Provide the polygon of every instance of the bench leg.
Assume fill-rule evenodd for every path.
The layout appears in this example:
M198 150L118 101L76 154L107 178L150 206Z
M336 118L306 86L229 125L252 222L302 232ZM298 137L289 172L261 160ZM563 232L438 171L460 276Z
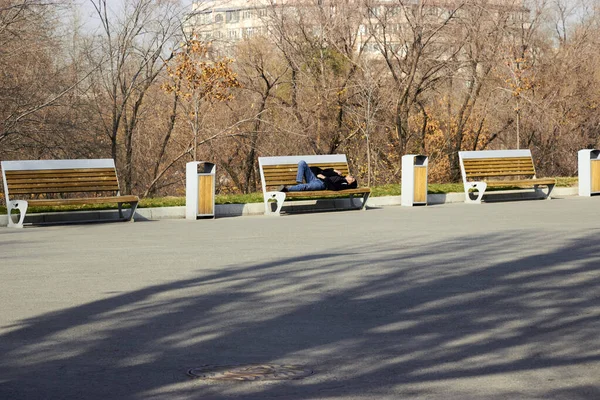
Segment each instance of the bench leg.
M127 218L128 221L133 222L134 222L134 218L136 210L137 210L138 202L130 202L130 212Z
M540 185L534 185L534 189L535 193L539 195L539 196L548 200L552 199L551 198L551 193L554 188L555 185L551 184L545 186L547 186L547 193L545 193L543 189L540 188Z
M548 192L546 196L547 201L548 200L551 200L551 194L555 186L554 184L547 185L548 187Z
M10 201L7 201L7 205L8 223L7 227L19 228L23 228L23 224L26 213L28 206L28 202L24 200L14 200ZM18 209L20 214L18 222L14 223L12 218L11 213L13 209Z
M134 222L134 217L138 204L138 202L127 202L130 206L130 211L127 215L127 217L124 217L122 205L125 203L118 203L117 202L118 206L119 219L123 219L126 221Z
M371 193L369 192L370 193L365 193L363 196L363 201L361 210L366 210L367 202L369 198Z
M286 196L285 192L267 192L264 197L265 215L275 215L279 216L283 203L285 200ZM277 203L277 207L275 211L271 211L271 206L270 201L274 199Z
M358 208L361 210L366 210L366 207L367 201L370 195L370 193L364 193L362 196L362 203L359 203L358 206L355 204L355 198L353 194L350 194L349 196L352 208L353 207Z
M488 185L484 182L467 182L465 185L465 203L480 204L483 196ZM472 189L477 190L478 194L477 199L471 199L470 193Z
M364 193L362 196L362 202L357 205L356 206L354 194L349 195L350 202L352 207L362 210L366 210L366 207L367 201L370 195L370 193Z

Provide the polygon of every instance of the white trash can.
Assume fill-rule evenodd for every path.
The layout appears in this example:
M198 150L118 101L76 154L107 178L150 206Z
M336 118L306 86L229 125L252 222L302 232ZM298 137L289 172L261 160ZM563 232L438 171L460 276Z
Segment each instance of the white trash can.
M578 174L579 196L589 196L600 193L600 150L592 149L585 149L578 152Z
M215 217L215 184L216 166L212 163L201 161L196 162L190 162L186 164L186 219L195 220L199 217Z
M402 158L401 201L401 206L426 205L427 203L427 179L428 157L423 155L404 155Z

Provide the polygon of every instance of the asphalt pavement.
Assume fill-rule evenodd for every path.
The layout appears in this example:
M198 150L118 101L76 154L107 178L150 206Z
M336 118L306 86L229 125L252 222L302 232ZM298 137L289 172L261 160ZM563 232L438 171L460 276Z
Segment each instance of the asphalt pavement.
M0 228L0 400L41 399L385 399L600 399L600 197L563 199L411 207L386 207L360 211L305 213L278 217L254 216L197 220L171 220L30 227L23 229ZM243 381L190 378L190 369L249 365L311 372L301 379Z

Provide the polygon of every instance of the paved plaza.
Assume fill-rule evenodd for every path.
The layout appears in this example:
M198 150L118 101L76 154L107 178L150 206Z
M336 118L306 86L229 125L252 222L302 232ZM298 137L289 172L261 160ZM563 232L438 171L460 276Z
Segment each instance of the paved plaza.
M178 220L30 227L19 230L0 227L0 400L41 399L176 399L465 399L600 399L600 197L490 203L481 205L449 204L415 208L389 207L359 211L296 214L277 217L254 216L192 221ZM188 370L209 365L226 366L247 364L300 366L313 374L298 380L240 382L191 379Z

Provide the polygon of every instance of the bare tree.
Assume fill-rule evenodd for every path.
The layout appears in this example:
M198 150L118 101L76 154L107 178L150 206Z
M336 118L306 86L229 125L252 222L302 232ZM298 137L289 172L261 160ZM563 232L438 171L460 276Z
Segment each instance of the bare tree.
M252 192L257 190L257 157L260 142L270 105L277 105L275 92L278 86L287 79L289 67L283 63L279 62L281 54L263 38L256 38L245 41L237 47L237 62L243 89L247 95L247 100L251 106L243 112L247 114L253 114L257 116L245 134L238 143L237 150L246 156L243 162L243 180L237 179L239 187L245 192ZM226 162L230 175L234 175L230 162Z
M348 126L346 113L354 80L357 76L363 51L358 45L360 18L360 5L356 3L332 1L284 6L274 3L270 7L270 27L273 40L287 64L290 72L288 82L290 90L287 98L280 97L282 104L296 117L297 127L307 140L308 148L313 152L319 154L335 152L354 131Z
M368 0L365 3L365 20L370 34L370 40L388 68L395 94L394 127L395 134L392 138L399 156L404 154L412 133L409 126L409 117L412 111L417 105L420 98L446 76L446 70L450 61L455 59L460 49L460 44L456 45L452 30L456 14L464 5L463 1L448 2L447 5L438 9L435 3L426 0L415 3L411 1L400 0L382 5L381 3Z
M18 1L0 0L0 147L6 151L23 149L25 142L33 140L43 132L53 131L50 127L55 125L57 121L41 114L57 106L60 100L76 86L77 82L73 83L65 79L67 66L60 58L61 52L59 40L55 37L58 26L57 12L58 2L39 0L24 0ZM45 129L39 130L41 124Z
M99 68L99 74L95 77L94 96L98 112L103 125L102 130L110 139L112 156L125 172L121 174L124 181L124 193L130 193L132 187L134 138L145 97L148 91L156 82L165 65L165 60L172 56L171 50L176 42L176 33L180 31L180 10L176 3L167 1L138 0L124 3L122 10L112 10L106 0L90 0L101 23L101 35L98 41L98 48L90 53L90 58ZM125 159L121 160L121 145Z
M462 42L461 51L456 55L454 68L449 78L448 109L448 120L452 122L446 126L447 144L447 152L450 168L450 179L455 180L459 178L458 153L462 149L476 150L490 143L491 137L484 141L481 135L486 125L487 111L476 113L477 102L484 101L483 110L490 110L486 103L492 102L496 108L498 104L494 90L496 81L491 75L504 60L502 54L504 48L515 48L512 44L515 39L522 37L522 28L530 20L525 18L526 12L521 6L513 6L508 3L500 5L487 0L476 0L462 7L460 14L456 18L457 27L456 36ZM527 78L522 74L516 74L520 79L518 84L525 89ZM516 62L525 62L523 58L517 58ZM454 92L460 94L455 97Z

